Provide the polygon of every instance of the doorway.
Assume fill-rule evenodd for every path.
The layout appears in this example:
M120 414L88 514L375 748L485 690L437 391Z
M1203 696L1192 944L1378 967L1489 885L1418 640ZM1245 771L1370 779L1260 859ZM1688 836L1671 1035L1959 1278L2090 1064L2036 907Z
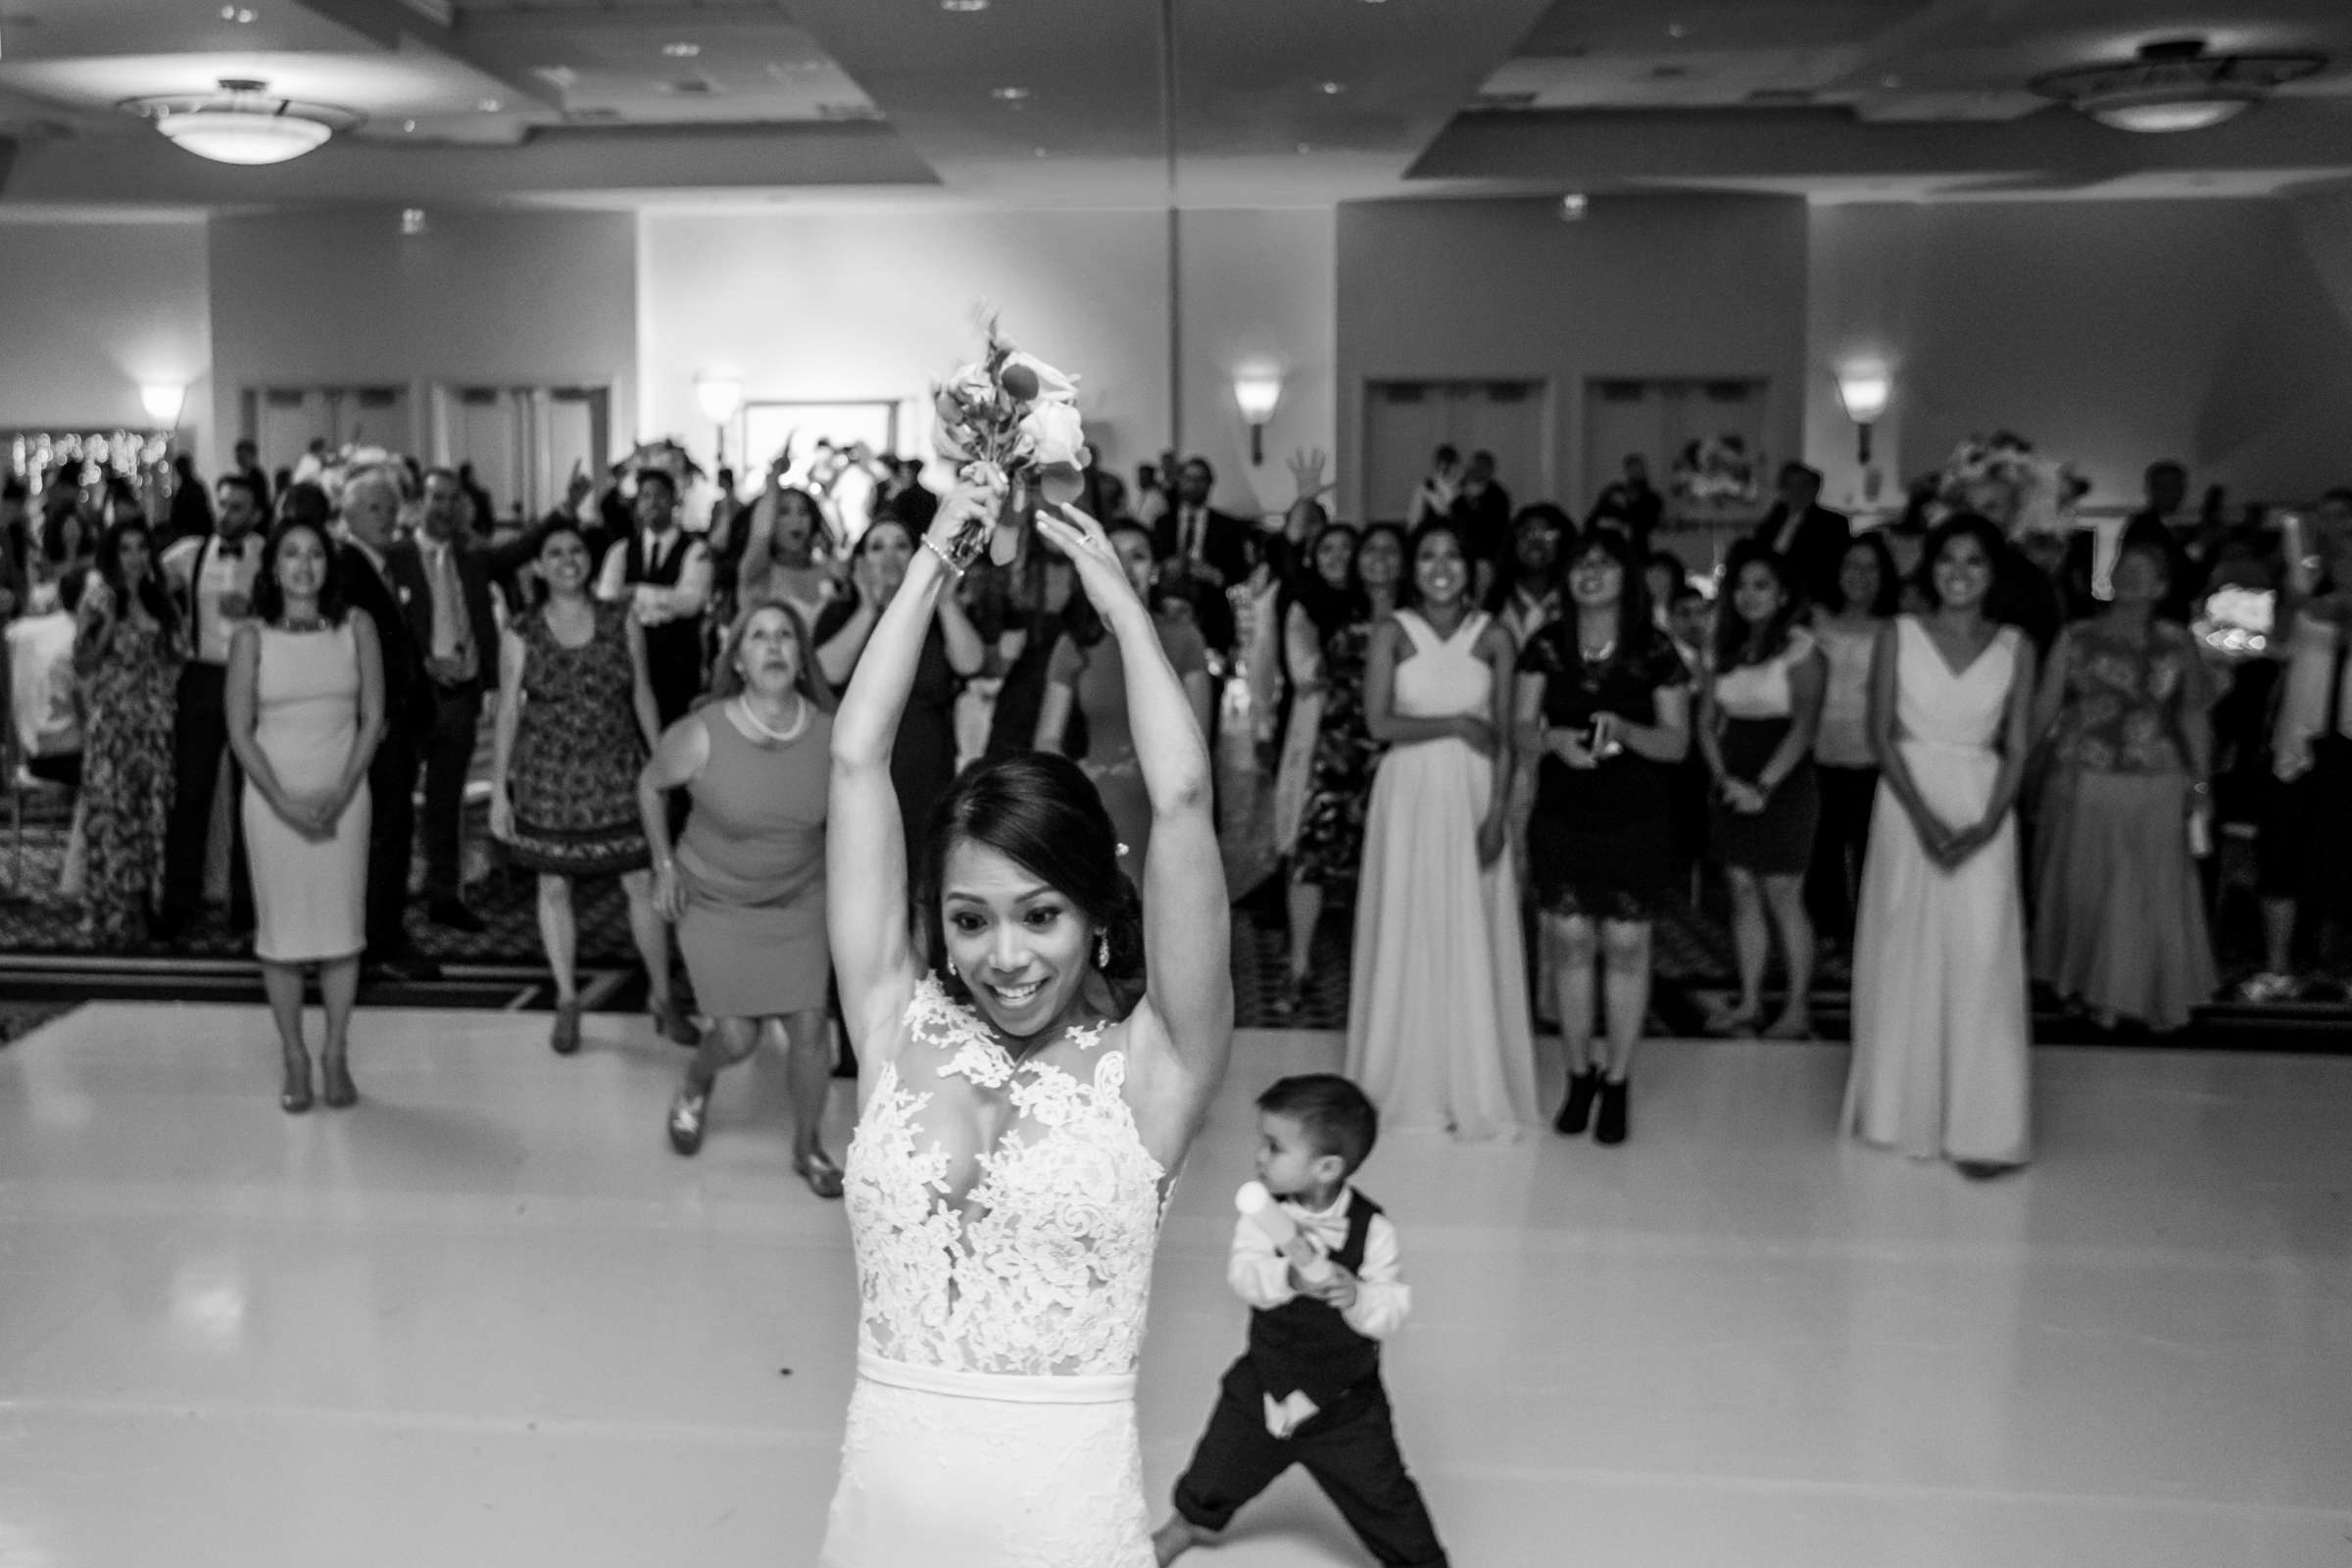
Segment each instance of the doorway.
M1463 458L1481 449L1494 455L1497 480L1518 505L1552 495L1555 470L1548 382L1538 379L1497 380L1374 380L1365 385L1362 514L1367 521L1403 521L1413 497L1430 471L1434 453L1440 445L1452 445Z

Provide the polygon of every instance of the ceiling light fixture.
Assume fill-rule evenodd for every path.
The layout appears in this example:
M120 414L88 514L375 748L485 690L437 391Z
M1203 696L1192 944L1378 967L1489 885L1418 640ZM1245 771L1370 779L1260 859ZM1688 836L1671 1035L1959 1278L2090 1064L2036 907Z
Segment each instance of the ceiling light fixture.
M2315 53L2287 52L2216 55L2206 53L2202 37L2158 40L2141 46L2133 59L2048 73L2028 82L2032 91L2062 103L2113 128L2145 133L2161 133L2201 129L2232 119L2268 97L2279 85L2311 75L2325 67L2328 58Z
M357 126L362 117L349 110L269 96L265 80L222 77L215 94L133 99L120 106L152 121L158 131L182 149L213 161L250 166L281 163L308 153L324 144L334 132Z
M502 101L493 97L487 97L478 101L477 108L481 113L490 114L499 113L504 107Z
M701 46L697 43L686 41L676 41L664 45L662 49L663 54L670 57L684 59L697 57L701 52Z
M1344 83L1336 80L1326 80L1320 84L1320 90L1324 95L1337 96L1346 90Z
M422 236L427 230L427 215L423 209L411 207L402 211L399 228L400 233L407 237Z
M1015 103L1025 101L1031 96L1030 89L1023 86L1008 85L992 88L992 97L1001 102Z
M946 12L957 14L970 14L986 11L992 0L940 0L940 8Z
M1590 205L1589 197L1581 192L1571 192L1562 195L1559 200L1559 216L1561 220L1571 222L1580 221L1588 216Z
M253 9L231 5L224 5L220 12L222 21L238 24L252 24L257 19L257 14Z

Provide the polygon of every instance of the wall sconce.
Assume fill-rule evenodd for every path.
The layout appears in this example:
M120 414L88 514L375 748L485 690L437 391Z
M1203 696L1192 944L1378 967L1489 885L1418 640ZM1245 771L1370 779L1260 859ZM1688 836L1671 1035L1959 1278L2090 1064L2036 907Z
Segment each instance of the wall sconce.
M1891 391L1890 373L1883 365L1859 364L1838 369L1837 382L1839 399L1848 417L1856 424L1858 433L1857 462L1866 468L1871 463L1871 428L1887 407Z
M176 431L184 403L185 386L172 383L149 383L141 385L140 394L143 407L148 416L160 425Z
M695 384L698 403L702 412L716 427L716 462L724 465L724 439L727 426L744 405L743 383L738 378L719 376L698 376Z
M1278 406L1282 388L1280 372L1257 370L1237 373L1233 383L1236 402L1250 433L1250 463L1254 467L1263 462L1263 430Z

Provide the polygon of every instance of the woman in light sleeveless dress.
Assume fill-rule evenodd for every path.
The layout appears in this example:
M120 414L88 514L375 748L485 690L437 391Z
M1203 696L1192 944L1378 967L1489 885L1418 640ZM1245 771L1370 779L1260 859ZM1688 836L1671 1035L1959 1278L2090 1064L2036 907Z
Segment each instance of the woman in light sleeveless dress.
M1117 640L1153 831L1141 897L1120 869L1109 814L1074 761L1036 753L977 764L958 778L915 849L911 896L890 757L938 603L1001 506L994 493L966 487L945 502L867 644L833 724L827 912L845 1017L861 1065L859 1122L847 1155L847 1200L860 1291L858 1372L820 1565L824 1568L1153 1568L1133 1398L1153 1254L1166 1193L1224 1072L1233 1020L1227 897L1211 817L1206 743L1153 625L1100 525L1073 509L1040 513L1039 530L1074 562L1084 590Z
M1348 1028L1347 1072L1365 1089L1392 1129L1445 1129L1465 1140L1513 1138L1536 1114L1533 1046L1517 885L1507 848L1507 788L1515 651L1507 631L1469 606L1470 568L1458 535L1443 521L1423 524L1410 553L1414 600L1377 629L1367 662L1365 712L1372 736L1390 744L1372 787L1358 892Z
M2006 544L1986 519L1967 513L1938 524L1923 553L1926 591L1936 607L1923 615L1901 615L1885 630L1874 661L1871 723L1883 772L1862 885L1853 979L1853 1054L1842 1120L1862 1140L1921 1158L1946 1157L1976 1178L2015 1169L2029 1159L2029 1020L2020 858L2014 808L2031 738L2034 655L2020 631L1989 619L1985 603Z
M304 967L318 964L326 1025L322 1061L326 1104L346 1107L358 1099L346 1056L365 933L367 863L371 812L367 771L382 732L382 678L376 632L366 612L347 608L338 567L339 554L313 523L281 523L265 548L253 594L254 616L234 631L225 685L228 734L245 775L242 815L256 902L256 949L286 1065L280 1107L292 1114L311 1108L311 1063L302 1029Z

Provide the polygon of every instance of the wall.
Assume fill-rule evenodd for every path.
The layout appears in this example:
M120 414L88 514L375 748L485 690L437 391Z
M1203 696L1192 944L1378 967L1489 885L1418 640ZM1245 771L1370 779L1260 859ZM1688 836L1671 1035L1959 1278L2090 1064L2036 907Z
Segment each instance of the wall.
M1771 455L1796 451L1803 425L1799 388L1805 360L1806 209L1796 200L1702 196L1645 196L1595 200L1582 222L1562 222L1551 199L1346 204L1337 220L1338 420L1344 510L1361 516L1362 498L1353 487L1362 426L1361 386L1366 379L1546 376L1554 389L1554 494L1580 513L1599 481L1582 472L1583 384L1588 377L1765 376L1773 385Z
M0 316L7 322L0 343L0 427L145 428L150 424L138 391L142 383L167 382L188 386L181 425L184 440L201 440L210 422L206 371L212 351L205 223L201 220L111 222L0 221Z
M916 412L931 382L977 352L982 314L993 309L1015 343L1079 377L1089 431L1115 470L1127 475L1170 440L1167 226L1162 212L1113 212L708 215L648 214L642 221L640 422L648 434L677 434L708 458L713 436L695 400L698 374L740 376L748 401L898 399ZM1221 503L1242 510L1288 502L1288 478L1274 455L1296 445L1331 445L1331 220L1328 212L1186 212L1182 223L1185 442L1219 467ZM1269 466L1253 478L1230 391L1233 367L1259 354L1289 368L1284 403L1268 432ZM921 432L903 429L901 444L913 449Z
M1806 449L1829 475L1833 498L1849 493L1856 479L1852 432L1834 397L1835 363L1845 354L1880 354L1895 366L1895 400L1878 440L1880 466L1891 477L1930 471L1969 433L2011 428L2095 481L2092 507L2134 502L2143 466L2162 456L2186 462L2196 488L2222 483L2238 499L2301 497L2344 478L2343 432L2352 426L2352 204L2342 199L1989 204L1824 208L1812 214L1811 376Z
M266 385L402 383L410 385L421 427L431 383L444 380L515 385L612 384L619 434L626 438L634 400L637 347L636 218L627 214L434 211L426 233L403 237L395 210L354 209L215 219L210 225L215 425L234 439L240 388ZM224 440L206 460L217 466L227 454ZM422 451L426 430L413 434Z

